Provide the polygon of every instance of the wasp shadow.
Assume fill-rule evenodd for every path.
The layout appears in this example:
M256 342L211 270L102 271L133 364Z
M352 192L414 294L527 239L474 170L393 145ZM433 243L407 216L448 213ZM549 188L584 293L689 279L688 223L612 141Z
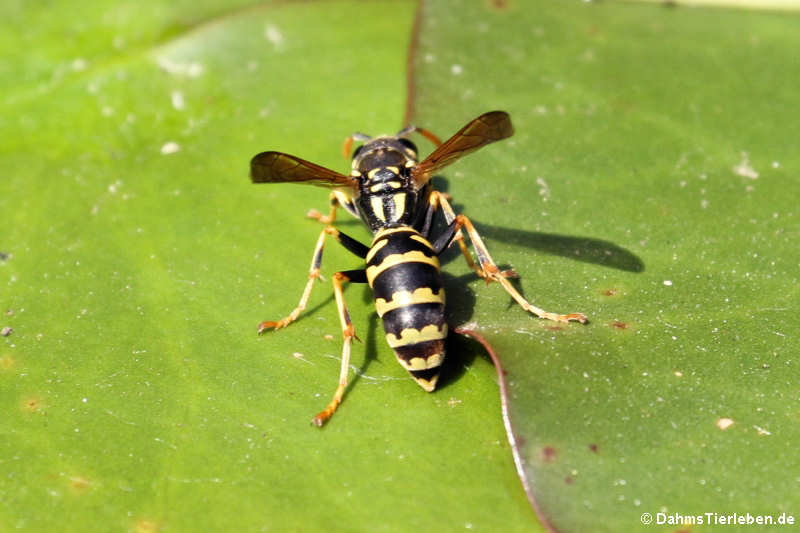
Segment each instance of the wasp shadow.
M446 293L446 321L450 330L446 343L446 356L443 363L437 389L444 389L450 384L458 381L461 377L472 364L477 352L471 345L471 341L461 335L453 333L453 328L469 321L475 308L476 300L476 295L469 285L477 279L477 275L471 272L461 276L453 276L443 271L443 281Z
M532 231L498 226L481 222L470 217L476 229L481 236L489 239L526 247L544 253L630 272L639 273L645 271L645 265L641 258L624 248L606 240ZM448 180L441 176L436 176L433 181L434 187L441 192L446 192L448 188ZM462 212L464 206L455 202L452 207L456 213ZM445 260L452 260L452 256L446 255Z

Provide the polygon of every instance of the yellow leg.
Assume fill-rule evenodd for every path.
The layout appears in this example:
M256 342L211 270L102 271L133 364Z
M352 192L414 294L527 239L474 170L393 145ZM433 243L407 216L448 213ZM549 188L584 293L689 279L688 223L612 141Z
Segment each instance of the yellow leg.
M441 207L448 224L456 222L458 229L454 237L460 248L468 264L477 274L488 282L495 281L501 284L506 291L522 308L538 317L560 322L578 321L584 324L589 320L581 313L559 314L546 311L531 304L511 285L507 278L517 276L514 271L501 271L494 262L480 236L469 219L463 214L456 215L446 198L435 190L431 195L433 202L437 202ZM479 265L475 263L465 243L461 230L462 226L466 229L475 250Z
M459 225L459 229L455 233L454 240L457 244L465 260L470 268L474 270L479 277L486 279L487 283L491 281L487 276L484 269L476 264L467 246L462 232ZM432 191L430 202L434 209L441 207L443 213L448 224L453 223L457 217L454 211L448 201L446 195L437 191ZM515 271L511 270L503 271L498 271L502 276L515 278L518 277ZM478 235L478 239L490 263L493 263L484 245ZM476 245L475 247L480 259L480 248Z
M339 200L336 192L331 192L330 197L330 210L329 215L324 215L315 209L309 210L306 215L308 217L316 220L326 225L332 224L336 219L336 212L339 205Z
M308 280L298 305L293 309L289 315L277 321L265 321L260 323L258 327L258 333L261 334L265 331L271 328L280 329L287 326L296 320L301 312L305 309L316 279L321 277L320 270L325 239L326 235L337 235L338 231L331 226L327 226L321 232L317 241L308 275Z
M333 284L335 296L343 334L343 343L339 382L333 397L327 407L313 418L313 423L319 427L323 426L332 416L340 404L348 382L349 363L351 350L352 339L357 337L344 301L342 283L351 280L348 276L342 272L337 272L333 277Z

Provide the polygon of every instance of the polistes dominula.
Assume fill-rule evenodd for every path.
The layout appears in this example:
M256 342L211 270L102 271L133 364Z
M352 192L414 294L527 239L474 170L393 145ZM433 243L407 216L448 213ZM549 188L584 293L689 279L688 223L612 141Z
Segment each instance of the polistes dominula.
M315 281L319 277L325 237L329 234L351 252L365 260L366 268L334 273L332 282L344 339L339 382L332 400L312 421L319 427L329 420L341 402L347 384L352 339L356 336L343 296L344 282L368 283L373 291L376 310L383 323L387 341L400 363L425 391L434 391L445 355L445 340L448 330L445 320L445 296L438 257L455 240L470 267L484 280L498 282L521 307L539 317L562 322L587 320L582 313L560 314L548 312L532 305L506 279L517 275L512 271L500 271L471 221L462 214L456 214L445 195L433 189L430 181L435 172L487 144L510 137L514 132L509 115L501 110L483 114L470 122L444 143L426 129L410 126L391 136L370 137L358 132L345 141L344 150L347 157L354 141L364 143L353 152L350 175L345 175L285 153L264 151L251 159L251 178L254 183L294 182L330 187L330 213L326 216L312 210L308 215L325 224L316 243L306 285L297 307L282 320L261 322L258 329L259 334L271 328L280 329L295 321L306 306ZM339 205L363 221L374 235L371 245L366 246L333 227ZM407 137L416 131L438 146L423 162L418 162L417 148ZM447 227L437 236L431 236L433 216L441 208ZM462 227L467 231L477 256L476 264L464 241Z

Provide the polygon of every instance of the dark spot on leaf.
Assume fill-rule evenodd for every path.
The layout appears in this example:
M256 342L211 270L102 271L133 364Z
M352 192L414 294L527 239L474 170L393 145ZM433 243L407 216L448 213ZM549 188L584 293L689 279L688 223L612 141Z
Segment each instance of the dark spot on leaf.
M540 456L541 456L542 461L547 462L555 462L557 455L557 450L553 447L547 446L542 448Z
M571 485L574 481L572 477L570 476L566 476L564 480L565 484Z
M507 10L509 7L509 0L488 0L489 7L498 10Z
M598 453L598 448L597 444L593 443L590 443L588 447L590 448L588 449L594 453Z
M35 412L40 411L43 407L43 403L41 399L37 397L32 396L23 399L21 405L23 410L30 412Z
M9 254L7 252L1 251L0 252L0 261L5 261L9 258Z
M629 325L628 323L620 321L615 321L610 325L616 329L623 330L628 329Z
M0 333L3 337L7 337L11 335L13 333L13 329L7 326L0 329Z
M545 329L552 331L560 331L564 329L562 326L554 325L547 325L549 326L545 326Z
M617 295L619 291L615 288L611 288L600 292L605 296L611 297Z

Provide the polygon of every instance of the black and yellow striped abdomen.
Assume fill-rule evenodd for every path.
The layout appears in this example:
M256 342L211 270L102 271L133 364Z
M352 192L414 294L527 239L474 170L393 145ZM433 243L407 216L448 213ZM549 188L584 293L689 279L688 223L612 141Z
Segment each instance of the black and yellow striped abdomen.
M409 226L383 229L376 234L366 259L366 273L369 284L373 290L377 313L382 319L388 343L395 353L399 362L426 391L431 391L435 388L445 353L444 339L448 336L444 313L445 295L437 256L431 244L418 232Z

